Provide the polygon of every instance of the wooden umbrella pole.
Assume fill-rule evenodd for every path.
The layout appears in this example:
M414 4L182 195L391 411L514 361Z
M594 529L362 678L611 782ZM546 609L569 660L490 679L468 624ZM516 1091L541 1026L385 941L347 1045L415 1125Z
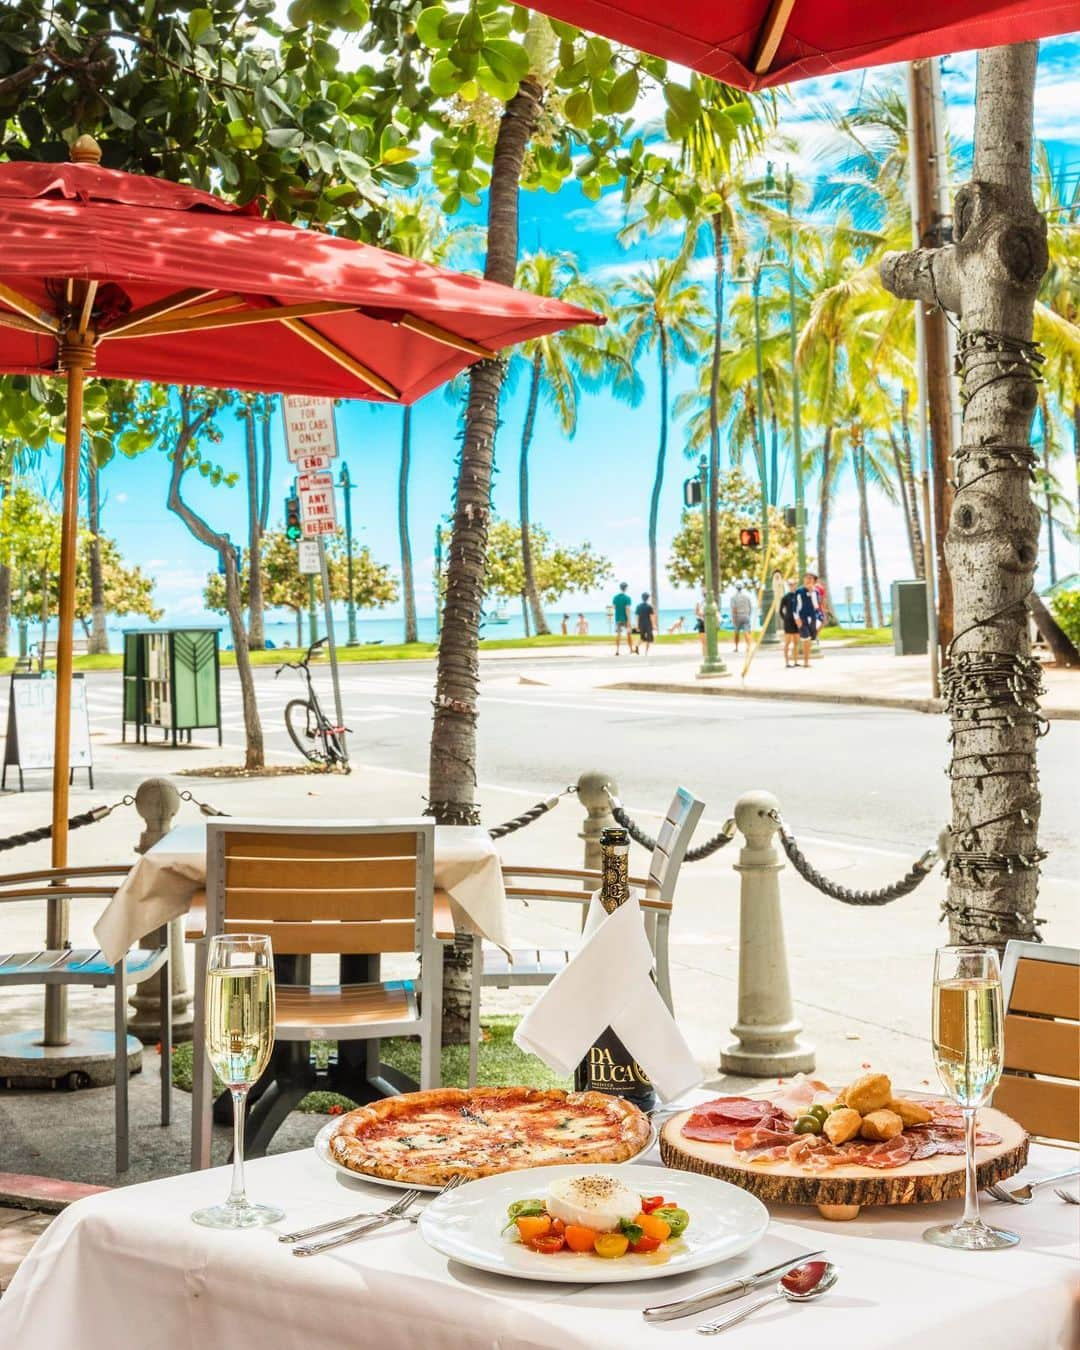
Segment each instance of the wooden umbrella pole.
M93 345L86 335L73 330L63 336L59 362L67 377L67 402L64 457L58 616L55 721L52 793L52 868L67 866L73 627L74 623L79 478L85 373L93 362ZM51 1046L67 1045L67 986L48 985L45 993L44 1045ZM63 947L68 940L69 900L59 898L48 901L46 945L51 951Z

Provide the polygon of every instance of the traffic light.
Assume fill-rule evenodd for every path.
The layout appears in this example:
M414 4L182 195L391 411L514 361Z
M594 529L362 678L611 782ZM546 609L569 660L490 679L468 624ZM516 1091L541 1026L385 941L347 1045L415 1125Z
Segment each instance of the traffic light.
M689 477L684 482L684 505L689 508L702 505L702 484L699 476Z
M755 527L740 528L739 539L741 547L759 548L761 541L761 534L759 529Z
M796 507L785 507L783 512L785 525L792 528L798 527L798 512Z
M289 541L298 541L302 536L302 530L299 498L291 493L285 500L285 534Z

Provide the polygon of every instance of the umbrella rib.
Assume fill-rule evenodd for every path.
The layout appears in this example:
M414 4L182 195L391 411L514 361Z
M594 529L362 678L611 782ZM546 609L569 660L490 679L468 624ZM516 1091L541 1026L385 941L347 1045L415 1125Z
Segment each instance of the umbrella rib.
M185 313L173 317L150 321L122 335L128 338L148 337L278 321L290 318L355 311L357 306L351 303L314 301L288 306L276 306L223 313L214 313L204 310L192 316ZM112 331L104 336L115 335Z
M482 359L489 359L497 356L497 351L454 333L432 322L411 314L405 314L399 322L400 326L418 334L455 349Z
M78 327L78 335L80 339L84 338L88 329L92 313L93 303L97 293L99 285L98 280L91 280L87 284L82 303Z
M0 282L0 299L11 308L37 325L40 330L54 335L59 330L59 321L54 315L20 292Z
M348 371L391 400L398 401L401 397L401 391L348 353L331 340L298 318L285 318L281 320L285 327Z
M769 71L789 22L796 0L772 0L768 13L759 31L752 69L756 75L763 75Z
M151 320L208 297L214 293L213 289L191 288L176 292L160 300L129 313L114 326L100 334L101 338L117 336L133 328L140 327Z

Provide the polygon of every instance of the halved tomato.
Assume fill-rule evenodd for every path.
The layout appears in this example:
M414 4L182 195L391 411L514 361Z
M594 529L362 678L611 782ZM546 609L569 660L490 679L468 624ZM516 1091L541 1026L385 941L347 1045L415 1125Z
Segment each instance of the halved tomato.
M643 1230L645 1236L655 1239L659 1242L665 1241L671 1234L671 1226L661 1218L645 1212L636 1215L634 1222Z
M565 1244L565 1237L560 1234L549 1233L531 1239L526 1245L538 1252L544 1254L553 1254L559 1252Z
M592 1252L597 1234L594 1231L583 1225L567 1225L564 1234L567 1247L572 1251L580 1253Z
M641 1211L646 1214L652 1213L655 1209L659 1208L665 1204L664 1196L658 1195L650 1197L641 1197Z
M606 1258L617 1258L623 1256L629 1248L629 1240L623 1233L607 1232L594 1235L594 1249L598 1256Z
M538 1238L548 1234L551 1228L551 1218L546 1215L524 1216L517 1218L515 1222L522 1242L529 1243Z
M655 1251L660 1247L661 1243L659 1239L647 1235L643 1235L631 1244L631 1250L636 1253L647 1253Z

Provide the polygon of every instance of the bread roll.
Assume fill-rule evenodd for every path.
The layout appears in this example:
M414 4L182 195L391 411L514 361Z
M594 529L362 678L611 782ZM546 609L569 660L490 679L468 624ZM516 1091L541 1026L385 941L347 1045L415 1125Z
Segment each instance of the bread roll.
M842 1107L831 1112L824 1122L823 1132L833 1145L839 1145L857 1137L862 1123L862 1119L858 1112L848 1107Z
M869 1113L862 1118L860 1134L863 1138L873 1141L887 1141L899 1135L903 1129L903 1120L896 1112L886 1109L880 1109Z
M889 1101L887 1109L899 1115L905 1127L927 1123L932 1119L932 1114L926 1107L919 1103L903 1099L893 1099Z
M887 1107L892 1097L892 1086L887 1074L865 1074L846 1088L843 1095L845 1104L863 1115Z

